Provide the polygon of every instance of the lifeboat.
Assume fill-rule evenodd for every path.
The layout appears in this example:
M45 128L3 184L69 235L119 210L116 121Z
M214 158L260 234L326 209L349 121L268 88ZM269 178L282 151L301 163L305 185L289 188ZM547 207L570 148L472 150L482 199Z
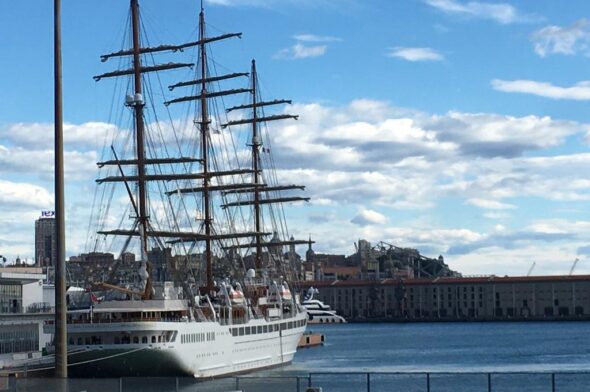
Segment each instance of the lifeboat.
M286 284L282 284L280 288L280 295L283 301L291 301L293 297L289 289Z
M235 290L234 288L230 286L229 295L232 304L242 304L246 301L245 300L244 294L239 283L238 284L237 282Z

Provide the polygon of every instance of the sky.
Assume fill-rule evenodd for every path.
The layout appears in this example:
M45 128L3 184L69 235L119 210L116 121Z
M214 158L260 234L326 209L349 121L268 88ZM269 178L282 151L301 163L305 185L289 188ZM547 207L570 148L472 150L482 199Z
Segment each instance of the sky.
M247 70L251 58L256 57L264 94L293 99L289 112L299 114L299 121L273 127L271 137L279 177L285 182L306 184L311 203L287 207L290 230L299 237L313 236L316 251L351 255L358 239L416 248L429 257L443 256L450 267L467 275L525 275L534 262L532 275L567 274L575 258L579 258L575 273L590 273L590 117L590 77L587 73L590 50L590 2L579 0L561 1L369 0L209 0L204 3L211 33L243 32L242 40L215 49L216 61L235 73ZM17 2L0 1L0 256L34 258L34 220L53 205L52 155L53 131L52 1L25 0ZM84 252L97 162L106 137L112 130L113 83L94 82L92 76L112 70L116 63L100 63L99 55L120 49L128 13L126 0L93 2L63 0L63 53L67 226L68 255ZM194 37L199 4L193 0L140 1L151 44L187 41Z

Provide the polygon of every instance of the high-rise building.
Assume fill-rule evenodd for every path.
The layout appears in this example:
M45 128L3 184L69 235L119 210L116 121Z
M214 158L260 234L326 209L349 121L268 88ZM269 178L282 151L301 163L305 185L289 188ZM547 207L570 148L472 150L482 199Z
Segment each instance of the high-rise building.
M54 217L42 217L35 221L35 262L37 266L46 267L54 267L57 258L56 247L56 223Z

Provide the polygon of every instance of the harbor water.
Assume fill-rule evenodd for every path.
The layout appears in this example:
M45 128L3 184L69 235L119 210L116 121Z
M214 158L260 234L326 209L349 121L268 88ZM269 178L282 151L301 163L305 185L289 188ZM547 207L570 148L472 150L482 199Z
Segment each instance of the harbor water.
M101 392L107 390L126 392L177 391L182 392L236 391L251 392L305 392L308 386L321 387L323 392L401 391L416 392L487 391L504 392L543 391L574 392L590 390L590 343L587 337L590 330L590 322L495 322L491 323L411 323L405 324L383 323L316 325L310 327L311 331L326 334L325 346L298 350L292 365L238 377L231 377L204 382L189 378L160 378L132 379L70 380L70 391ZM53 392L52 380L19 379L13 391Z
M419 323L397 324L381 323L326 325L311 326L307 329L326 334L326 342L323 348L299 350L292 365L276 372L325 372L336 371L391 372L410 371L451 372L562 371L590 371L590 322L494 322L489 323Z

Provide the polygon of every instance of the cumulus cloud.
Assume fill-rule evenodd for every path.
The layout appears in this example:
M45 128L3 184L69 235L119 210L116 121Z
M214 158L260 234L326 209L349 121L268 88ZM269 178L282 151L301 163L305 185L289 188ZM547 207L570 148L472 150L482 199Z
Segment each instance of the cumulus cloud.
M281 59L294 60L318 57L324 56L327 51L328 47L327 43L341 41L341 38L330 36L323 36L311 34L300 34L292 36L297 42L289 47L281 49L273 55L273 59ZM320 45L309 45L309 43L323 43Z
M425 0L425 3L435 8L448 14L459 15L466 17L470 17L482 19L489 19L502 24L509 24L528 20L531 18L521 14L514 6L506 3L491 3L474 1L442 0Z
M444 115L433 115L402 110L380 102L360 100L341 107L329 107L316 104L295 105L289 110L301 115L299 121L272 129L273 152L281 158L277 162L280 177L285 181L306 183L314 198L335 203L364 204L364 200L398 209L423 209L432 207L438 198L447 196L463 198L482 207L484 202L523 195L556 200L585 200L589 193L584 181L589 178L580 176L589 157L585 154L542 157L523 157L526 152L558 146L569 136L588 132L588 125L538 116L515 117L496 114L450 112ZM496 209L508 205L496 204Z
M381 225L385 224L388 220L386 216L376 211L371 210L367 209L363 209L350 221L355 224L360 226L375 225Z
M312 0L206 0L207 4L231 7L255 7L274 8L282 6L314 7L337 7L349 4L355 4L350 0L326 0L322 1Z
M428 61L440 61L444 60L444 56L436 50L430 48L422 47L394 47L396 48L391 48L387 54L388 57L394 57L413 62Z
M534 47L535 52L542 57L553 54L574 55L578 53L589 55L590 41L590 21L587 19L581 19L567 27L562 27L553 25L547 26L534 32L531 37Z
M301 59L318 57L322 56L326 53L327 49L327 45L321 45L307 46L301 43L297 43L293 45L293 46L279 50L272 58L279 59Z
M49 209L53 204L53 196L44 188L35 184L14 182L10 181L0 180L0 205L14 208L24 206L28 207L32 206L42 209Z
M494 79L491 83L493 88L498 91L513 93L518 93L529 94L554 99L577 100L590 100L590 81L585 81L579 82L573 86L569 87L561 87L548 83L529 80L519 80L509 81Z
M22 147L7 147L0 144L0 173L7 175L15 175L51 179L54 175L54 151L50 149L36 150L38 149L26 149ZM83 152L75 151L64 151L64 166L66 179L73 180L87 179L96 172L96 151L90 151Z
M323 36L311 34L299 34L292 37L294 38L294 39L301 42L336 42L341 41L341 39L337 37L329 36Z
M54 138L54 126L50 123L15 123L4 127L0 127L0 138L4 141L9 141L14 145L32 149L53 148ZM81 124L64 123L64 145L69 148L95 149L102 146L105 142L105 138L112 138L113 134L123 131L111 124L100 122L89 122Z
M514 205L500 202L496 200L492 200L476 198L472 198L467 200L468 203L483 209L494 210L501 210L512 209L516 208Z

